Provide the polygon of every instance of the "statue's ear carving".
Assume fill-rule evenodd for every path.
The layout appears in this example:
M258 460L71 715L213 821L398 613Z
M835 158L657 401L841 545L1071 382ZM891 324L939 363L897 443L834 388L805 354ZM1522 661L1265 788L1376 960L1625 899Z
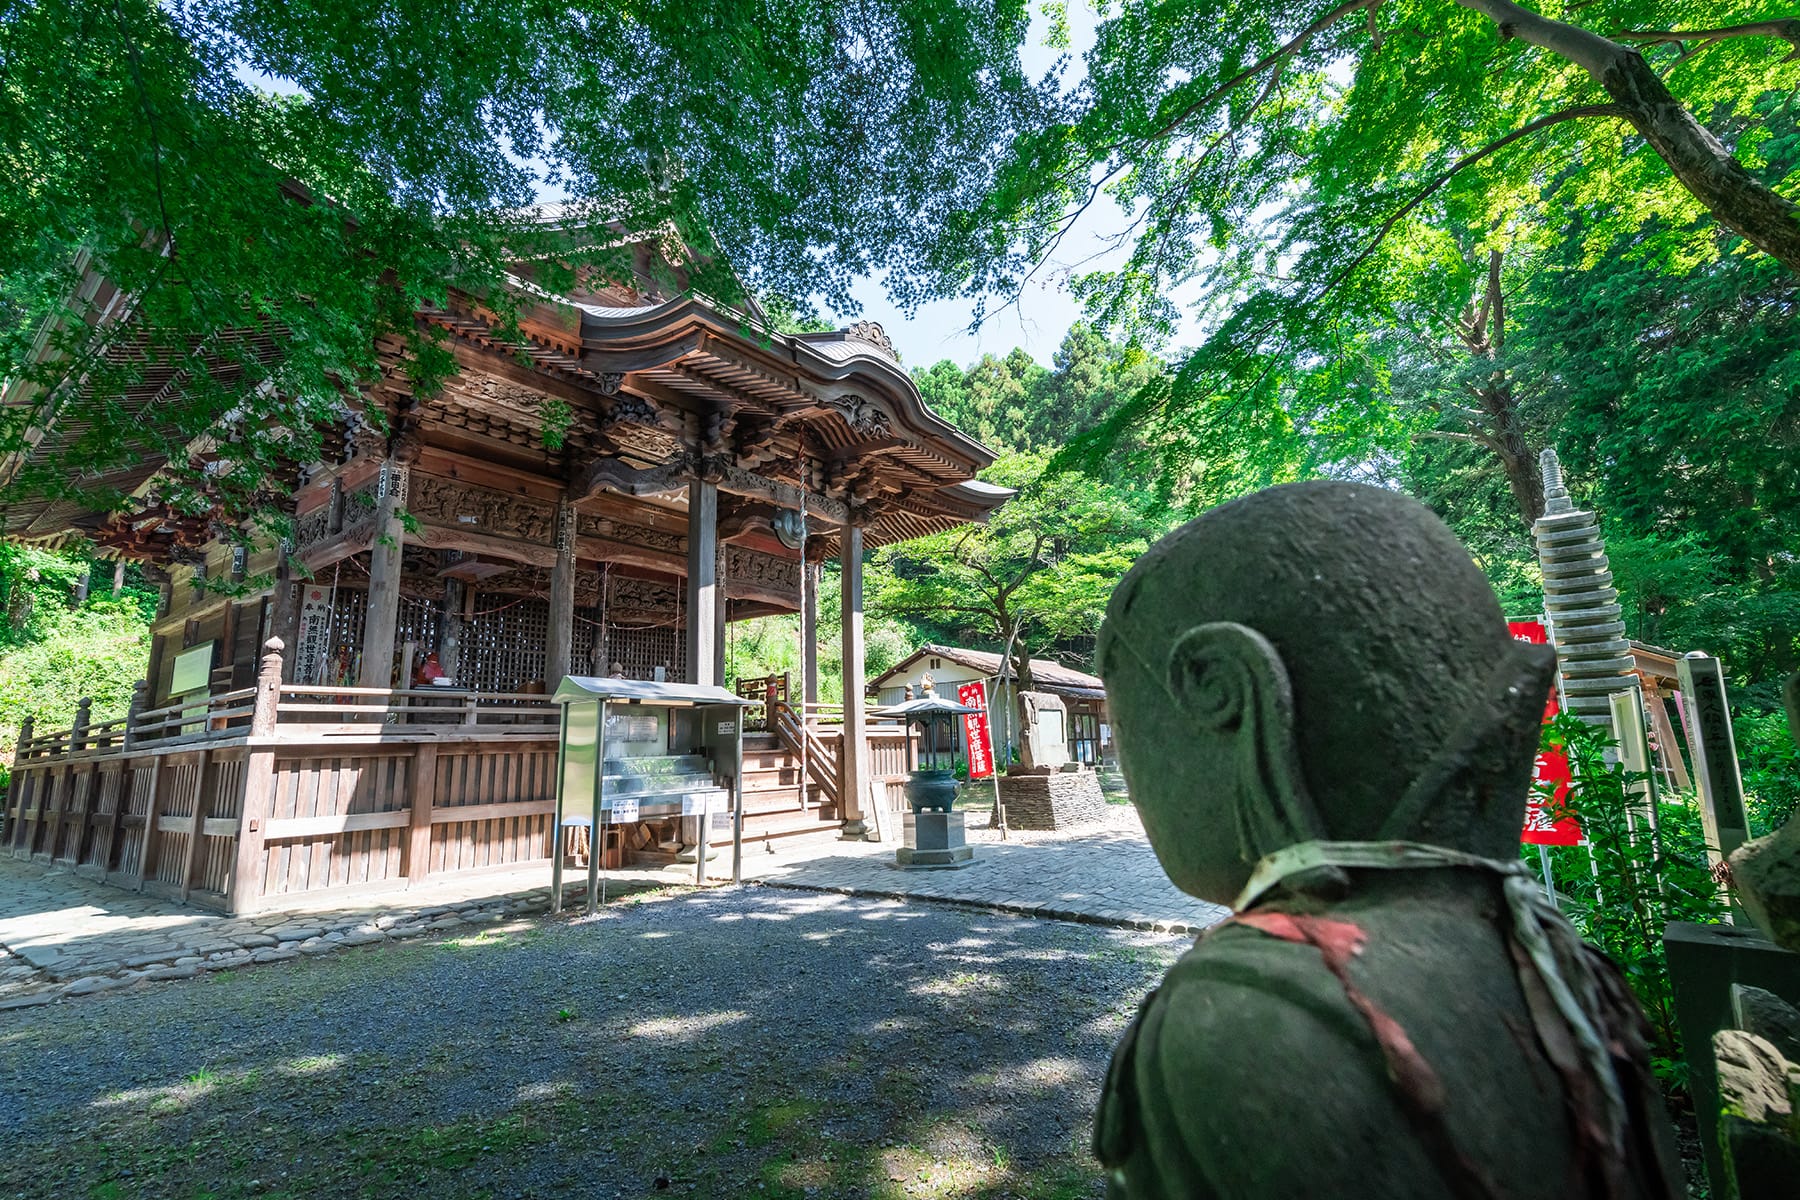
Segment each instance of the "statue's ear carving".
M1197 732L1232 739L1236 758L1234 807L1242 857L1249 864L1286 845L1326 836L1306 788L1298 765L1291 684L1278 650L1255 629L1233 622L1217 622L1191 627L1170 648L1167 669L1168 693Z

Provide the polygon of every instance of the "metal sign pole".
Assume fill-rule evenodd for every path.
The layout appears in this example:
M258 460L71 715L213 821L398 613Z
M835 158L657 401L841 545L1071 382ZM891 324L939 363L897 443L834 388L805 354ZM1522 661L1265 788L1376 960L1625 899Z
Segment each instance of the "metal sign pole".
M1552 906L1560 910L1560 902L1554 884L1548 847L1540 842L1538 846L1542 870L1543 881L1546 894Z
M595 915L599 904L600 862L599 847L594 843L602 833L606 739L607 701L603 698L599 703L595 754L596 758L592 802L586 907L586 915Z
M732 792L733 833L732 854L732 880L735 886L743 883L742 863L743 855L743 787L742 783L743 767L743 731L742 710L738 710L734 743L734 768ZM802 797L804 801L804 773L802 779Z
M569 704L561 704L557 764L557 779L554 820L552 832L552 893L551 914L561 913L563 892L563 858L565 787L565 758L568 732Z

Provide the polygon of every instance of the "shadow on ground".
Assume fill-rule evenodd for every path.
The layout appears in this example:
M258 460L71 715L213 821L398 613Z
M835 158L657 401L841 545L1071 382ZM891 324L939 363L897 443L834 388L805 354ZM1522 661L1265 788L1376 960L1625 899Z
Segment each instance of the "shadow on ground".
M0 1164L0 1194L32 1197L693 1196L1064 1198L1102 1195L1087 1136L1110 1046L1184 940L897 902L752 889L623 902L590 920L528 920L440 941L389 946L109 995L0 1018L0 1133L10 1152Z

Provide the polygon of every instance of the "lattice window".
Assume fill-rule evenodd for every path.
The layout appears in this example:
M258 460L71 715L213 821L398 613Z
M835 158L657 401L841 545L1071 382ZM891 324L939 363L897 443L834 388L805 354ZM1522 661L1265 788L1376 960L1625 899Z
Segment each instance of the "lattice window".
M545 670L548 627L548 605L545 599L532 597L516 599L502 595L484 594L477 596L477 614L466 623L462 652L462 672L477 691L517 692L528 684L542 684Z
M440 644L443 619L443 602L441 597L425 597L402 595L399 605L396 644L401 645L408 641L416 643L420 662L427 655L437 651Z
M675 681L688 680L684 629L672 626L648 627L627 627L611 626L606 631L602 674L611 674L611 663L621 663L626 678L647 680L654 678L655 667L666 667L666 678Z

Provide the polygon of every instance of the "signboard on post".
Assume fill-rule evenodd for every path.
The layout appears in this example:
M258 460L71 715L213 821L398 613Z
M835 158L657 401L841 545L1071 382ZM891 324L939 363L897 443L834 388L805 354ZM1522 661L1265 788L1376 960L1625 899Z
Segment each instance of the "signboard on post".
M1566 755L1559 750L1542 750L1537 756L1534 786L1528 798L1521 838L1523 844L1574 846L1582 843L1583 836L1579 823L1572 815L1553 820L1553 814L1566 802L1572 779L1571 769ZM1515 640L1536 644L1549 645L1548 629L1541 620L1509 621L1509 632ZM1559 713L1559 704L1554 686L1546 701L1543 722L1548 723Z
M957 693L957 702L967 707L978 708L980 712L964 714L965 742L967 749L968 775L971 780L990 777L995 770L989 719L984 685L980 680L959 685Z
M1676 662L1688 727L1688 739L1701 799L1702 829L1715 877L1721 877L1729 855L1749 838L1742 783L1720 660L1700 652L1691 652Z

